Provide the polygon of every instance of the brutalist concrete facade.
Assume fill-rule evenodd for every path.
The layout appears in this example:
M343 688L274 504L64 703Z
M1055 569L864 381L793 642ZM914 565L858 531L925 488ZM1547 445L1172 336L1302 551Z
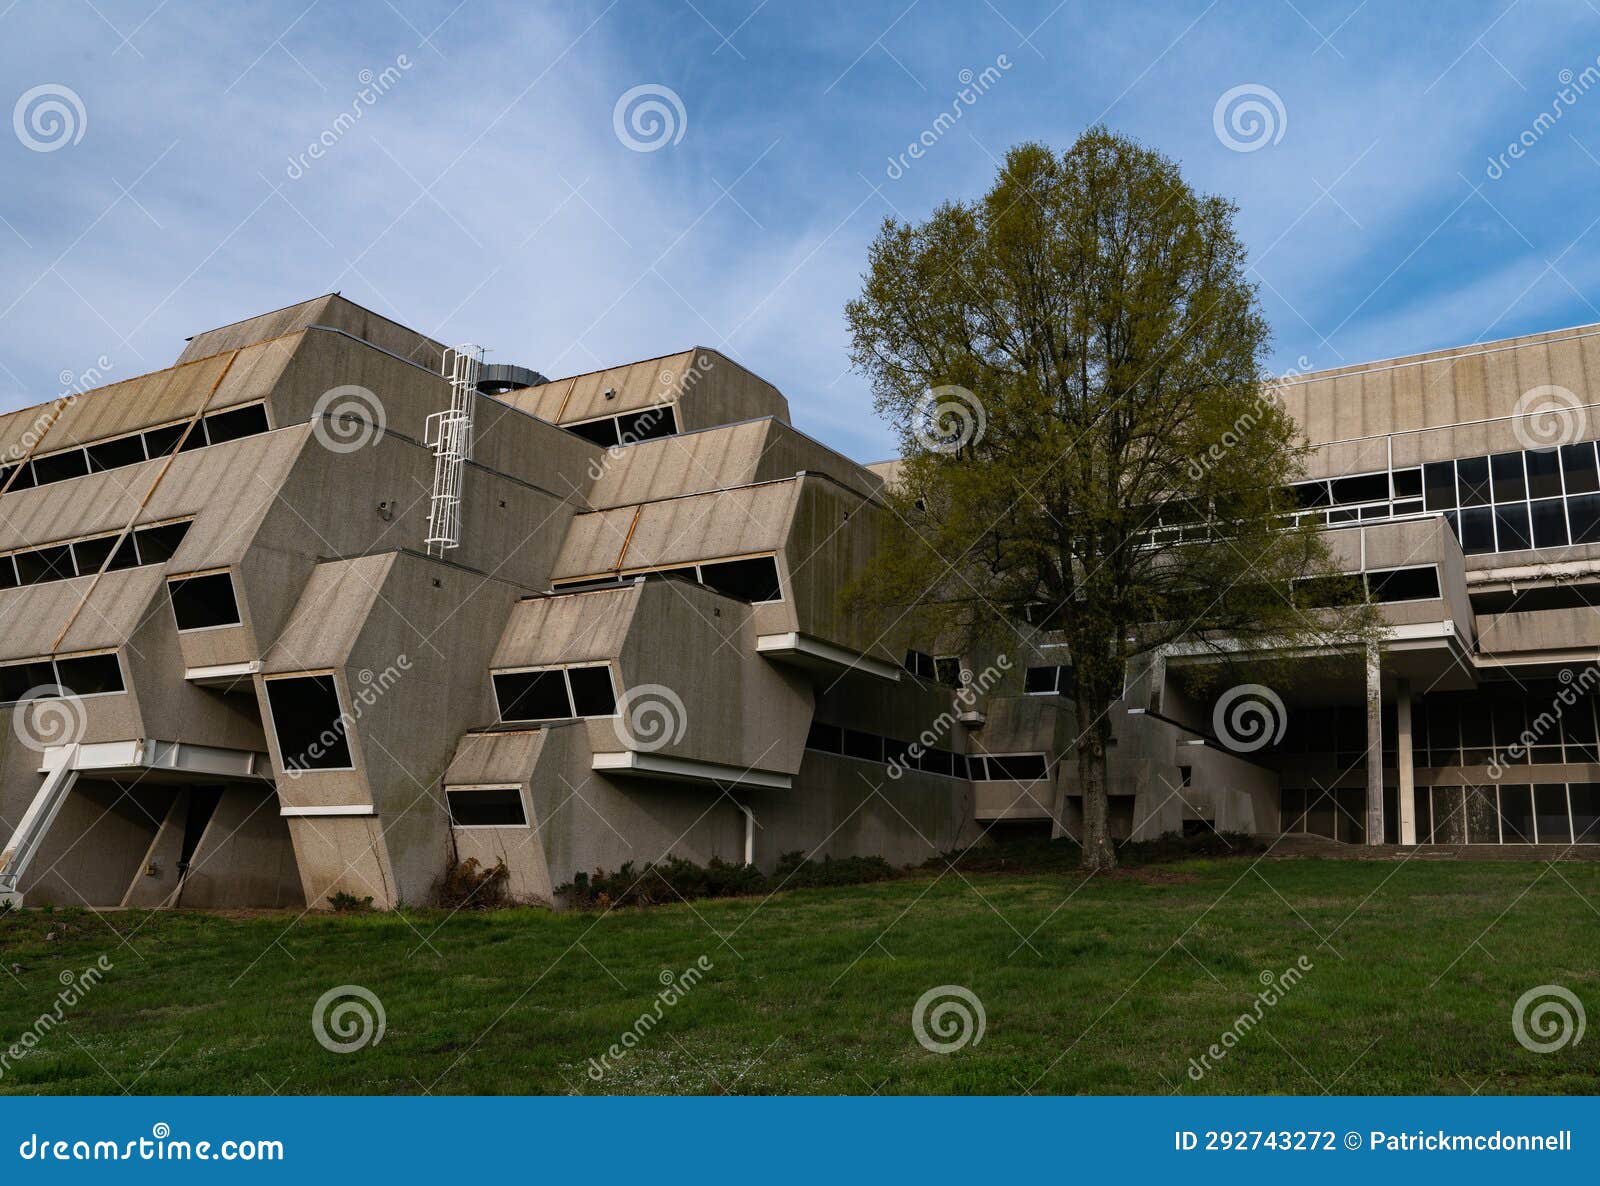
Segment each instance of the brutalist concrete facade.
M877 496L893 466L863 467L792 428L783 394L706 348L555 381L507 368L474 397L475 442L463 475L460 545L436 556L425 547L436 464L428 418L449 404L445 346L333 295L197 335L172 367L0 417L0 692L12 724L0 739L0 891L29 904L317 907L339 892L387 905L428 902L453 861L505 862L515 898L549 903L576 874L673 856L773 864L788 851L919 861L1001 830L1075 831L1072 705L1057 693L1064 652L1042 637L982 655L946 655L937 640L871 634L839 609L838 591L890 529ZM1112 757L1113 832L1138 838L1191 827L1368 838L1368 795L1382 796L1379 826L1396 842L1555 840L1558 784L1569 841L1582 838L1599 772L1586 667L1600 645L1588 592L1600 592L1600 498L1587 396L1600 330L1576 330L1285 380L1277 387L1315 444L1303 502L1384 603L1392 635L1380 656L1305 655L1305 679L1268 689L1282 723L1259 746L1227 725L1235 688L1195 695L1185 669L1206 658L1177 651L1131 672ZM1520 739L1559 690L1578 685L1589 725L1571 708L1508 759L1499 732ZM1524 394L1571 403L1551 452Z

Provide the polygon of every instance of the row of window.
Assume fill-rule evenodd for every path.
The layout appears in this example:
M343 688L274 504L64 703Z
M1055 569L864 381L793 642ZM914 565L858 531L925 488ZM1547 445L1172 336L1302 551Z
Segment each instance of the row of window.
M955 688L961 686L961 662L959 656L938 656L915 650L907 650L902 668L917 678Z
M1600 844L1600 783L1490 784L1475 786L1414 787L1416 842L1423 844ZM1363 789L1285 788L1281 793L1281 825L1285 833L1318 835L1351 843L1365 842L1365 793ZM1384 792L1384 843L1398 843L1397 789L1388 786Z
M500 721L505 722L530 722L613 716L616 711L616 697L609 663L600 663L561 667L550 667L491 673Z
M83 446L37 456L20 465L0 466L0 486L16 471L11 490L31 488L135 464L170 454L178 445L188 421L181 421ZM264 404L259 403L212 412L198 421L181 447L184 452L266 432L269 428Z
M1427 565L1367 571L1363 573L1301 579L1293 583L1296 599L1306 606L1328 606L1359 601L1364 593L1367 600L1378 603L1392 603L1440 598L1441 594L1437 566Z
M665 404L634 412L560 426L571 432L602 447L625 445L676 435L678 428L673 405Z
M106 652L99 654L61 658L42 658L0 666L0 702L9 703L22 700L30 691L41 697L57 695L55 688L64 689L67 694L78 696L123 692L126 688L116 652Z
M110 556L109 571L168 561L176 552L193 520L185 520L140 528L128 534L111 533L59 544L50 544L17 551L0 557L0 589L68 579L97 572Z
M624 577L585 578L552 583L555 592L573 592L594 588L604 588L642 576L648 579L680 579L700 584L727 596L754 604L782 601L782 593L775 558L769 555L740 559L671 566L631 573Z
M822 722L813 722L806 740L806 749L883 764L893 762L907 769L976 781L993 780L1032 781L1046 777L1047 761L1042 753L999 755L963 754L948 750L917 745L918 753L911 753L912 743L864 731Z
M1431 693L1415 703L1412 714L1413 764L1421 769L1465 766L1582 763L1600 763L1595 697L1578 695L1567 685L1541 681L1517 688ZM1366 710L1360 705L1290 710L1276 754L1329 756L1345 766L1362 760L1366 747ZM1383 705L1383 750L1391 765L1395 757L1397 721L1393 703Z

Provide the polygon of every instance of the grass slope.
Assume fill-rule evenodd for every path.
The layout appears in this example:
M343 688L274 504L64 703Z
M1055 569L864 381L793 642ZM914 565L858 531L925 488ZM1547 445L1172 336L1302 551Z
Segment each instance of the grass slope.
M1600 1040L1590 1039L1542 1056L1523 1049L1511 1031L1512 1004L1531 987L1555 983L1600 1006L1600 864L1195 859L1083 881L1076 873L928 873L883 883L661 907L558 915L537 911L344 915L31 912L0 917L0 1053L55 1006L62 971L80 972L104 953L114 968L21 1058L0 1067L0 1092L177 1093L647 1092L652 1093L1129 1093L1568 1093L1593 1091L1600 1071ZM947 1056L928 1052L912 1035L912 1007L927 989L955 983L975 992L987 1011L983 1040ZM383 1041L344 1055L326 1051L312 1036L312 1006L327 989L362 984L380 997L387 1018ZM1197 1083L1185 1072L1255 1002L1263 971L1280 972L1304 955L1314 967ZM704 956L712 970L595 1081L589 1067L654 1007L663 972L680 973Z

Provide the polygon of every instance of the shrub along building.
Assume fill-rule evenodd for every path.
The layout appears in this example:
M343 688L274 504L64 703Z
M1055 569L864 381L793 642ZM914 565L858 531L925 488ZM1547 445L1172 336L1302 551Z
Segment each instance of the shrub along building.
M873 635L840 608L837 593L889 529L878 496L894 465L861 466L797 431L776 388L706 348L558 380L439 344L333 295L194 336L173 367L0 417L0 694L12 723L0 743L0 892L28 903L217 906L319 905L338 892L386 905L427 902L453 863L505 864L513 897L545 901L578 874L673 856L773 865L787 851L918 861L1000 830L1075 831L1073 708L1057 693L1070 658L1048 638L1019 638L1001 654L947 655L933 640ZM1374 843L1593 841L1600 779L1589 663L1600 645L1600 479L1585 413L1588 371L1600 374L1600 329L1569 331L1299 377L1277 385L1314 444L1300 500L1385 610L1390 636L1380 657L1304 655L1304 681L1195 695L1185 669L1209 658L1179 650L1129 675L1111 767L1113 833L1125 837L1201 828L1367 840L1368 796L1383 807ZM1547 424L1517 413L1523 392L1576 391L1554 448L1521 438ZM1264 734L1241 733L1242 695L1265 705Z

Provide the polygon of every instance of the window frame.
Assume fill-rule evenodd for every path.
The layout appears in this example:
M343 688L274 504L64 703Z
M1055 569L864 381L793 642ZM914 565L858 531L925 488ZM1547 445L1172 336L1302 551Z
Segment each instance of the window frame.
M279 730L267 685L277 681L326 677L331 680L338 712L335 720L355 719L355 715L344 707L348 698L338 671L330 667L303 671L274 673L261 676L264 724L270 728L271 745L278 750L278 764L285 777L298 778L313 774L350 773L358 770L357 748L353 743L348 724L341 734L350 760L348 766L312 767L290 767L285 763Z
M447 816L450 828L455 831L530 830L532 826L528 805L523 793L523 786L519 782L502 783L447 784L443 786ZM487 824L465 824L456 822L451 797L452 793L476 791L515 791L523 818L521 823Z
M165 576L165 582L169 607L176 631L179 635L189 635L205 633L213 631L240 628L244 626L243 607L232 569L228 567L223 567ZM173 584L215 576L226 576L234 607L235 621L202 626L184 627L178 620L177 606L172 596Z
M615 719L620 715L619 708L622 697L618 692L619 678L612 660L585 660L568 663L489 668L491 691L495 705L497 724L518 725L522 724L537 725L577 720L602 720ZM495 682L495 676L541 673L560 670L570 715L554 717L527 717L507 718L503 716L498 687ZM607 714L576 715L577 704L569 671L573 669L589 669L604 668L610 680L613 697L613 711Z
M53 686L67 689L76 700L86 700L108 696L129 694L128 672L123 660L120 647L111 647L69 652L0 662L0 668L6 668L45 663L50 664ZM80 693L72 690L60 679L59 661L96 657L110 654L116 661L119 681L122 685L119 689L99 692ZM0 705L12 706L23 703L22 700L0 699Z

